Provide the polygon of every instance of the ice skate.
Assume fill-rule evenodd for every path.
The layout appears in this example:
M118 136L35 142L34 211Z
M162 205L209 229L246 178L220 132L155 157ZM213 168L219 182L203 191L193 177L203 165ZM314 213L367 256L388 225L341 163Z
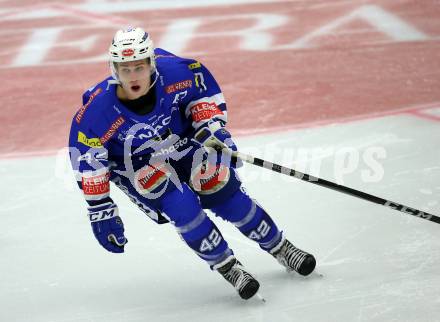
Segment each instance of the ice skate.
M242 299L248 299L256 294L259 288L259 283L251 274L247 272L241 264L236 258L231 256L223 263L221 263L214 267L229 283L233 285Z
M277 260L280 264L287 268L287 270L291 271L293 270L297 272L301 275L306 276L313 272L314 268L315 270L316 262L314 256L296 247L286 239L283 238L278 245L273 248L270 252Z

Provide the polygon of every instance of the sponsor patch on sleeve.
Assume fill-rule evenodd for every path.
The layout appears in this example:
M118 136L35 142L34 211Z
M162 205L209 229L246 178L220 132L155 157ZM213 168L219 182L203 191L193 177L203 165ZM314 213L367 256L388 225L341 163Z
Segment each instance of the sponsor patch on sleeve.
M191 70L198 68L202 67L201 66L201 63L197 61L197 62L192 63L188 65L188 68Z
M90 147L103 147L99 138L88 138L83 132L79 131L78 134L78 142Z
M79 124L85 112L92 102L96 96L102 92L102 88L98 88L90 95L89 99L86 104L83 105L78 111L75 117L76 122Z
M223 115L223 113L213 101L212 103L206 102L201 102L191 107L190 111L194 122L198 122L211 119L213 116L218 115Z
M109 181L110 175L108 172L106 173L94 176L87 177L83 176L82 179L82 187L83 191L86 196L98 196L107 194L110 190L110 185Z
M125 120L121 115L117 120L113 122L109 129L100 139L101 144L105 144L108 140L110 140L117 131L121 125L125 122Z
M169 94L192 87L192 85L193 81L190 79L182 81L167 86L165 90L167 94Z

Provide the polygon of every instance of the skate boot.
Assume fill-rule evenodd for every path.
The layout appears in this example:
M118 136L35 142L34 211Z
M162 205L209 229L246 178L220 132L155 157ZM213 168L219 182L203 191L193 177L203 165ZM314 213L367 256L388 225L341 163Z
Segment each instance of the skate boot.
M316 261L314 256L296 247L291 243L287 239L283 238L278 245L273 248L270 252L277 260L280 264L287 268L287 270L291 271L293 270L297 272L301 275L306 276L313 272L316 265Z
M252 275L247 272L241 264L235 257L231 256L225 261L213 267L215 269L238 291L239 296L243 299L248 299L255 295L260 287L259 283Z

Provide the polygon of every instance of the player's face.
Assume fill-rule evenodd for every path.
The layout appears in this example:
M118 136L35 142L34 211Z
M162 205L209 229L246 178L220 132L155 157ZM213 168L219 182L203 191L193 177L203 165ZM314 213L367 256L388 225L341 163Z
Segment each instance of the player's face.
M117 66L117 70L119 78L120 79L122 88L126 97L131 100L134 100L147 93L149 89L151 84L150 71L150 65L145 59L143 60L135 61L119 63Z

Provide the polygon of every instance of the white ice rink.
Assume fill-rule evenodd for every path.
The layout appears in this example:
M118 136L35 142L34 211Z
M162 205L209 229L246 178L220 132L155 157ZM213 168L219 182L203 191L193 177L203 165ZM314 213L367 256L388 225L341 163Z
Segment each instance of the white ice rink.
M243 237L233 226L218 219L214 219L238 257L259 280L266 304L255 298L244 302L220 275L213 272L182 243L171 225L156 225L142 214L113 186L113 198L118 202L129 242L123 255L109 254L95 242L86 214L85 203L70 174L55 157L0 160L1 192L0 269L1 278L0 299L0 321L68 322L117 321L266 322L305 321L440 321L440 225L374 204L246 164L242 172L248 192L261 203L295 244L315 254L318 262L317 271L324 276L313 275L307 278L285 272L277 262ZM238 138L238 145L243 151L335 181L342 179L345 185L439 215L440 177L439 123L407 115L397 115L280 133ZM317 153L317 148L329 153Z

